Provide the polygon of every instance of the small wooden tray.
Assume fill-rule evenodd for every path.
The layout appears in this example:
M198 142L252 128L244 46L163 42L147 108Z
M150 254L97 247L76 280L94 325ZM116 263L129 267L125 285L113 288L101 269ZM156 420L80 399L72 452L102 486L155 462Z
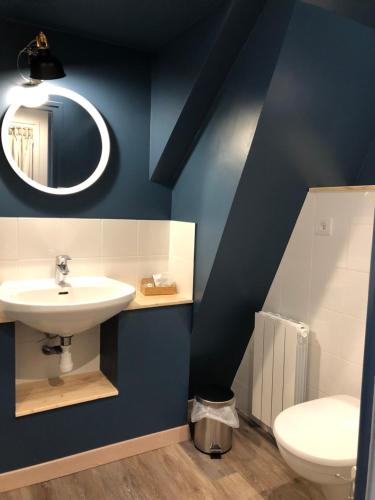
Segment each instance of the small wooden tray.
M151 278L143 278L141 281L141 290L142 294L146 296L165 295L172 295L177 293L177 288L175 283L169 286L154 287L149 287L145 286L149 283L153 283L153 279Z

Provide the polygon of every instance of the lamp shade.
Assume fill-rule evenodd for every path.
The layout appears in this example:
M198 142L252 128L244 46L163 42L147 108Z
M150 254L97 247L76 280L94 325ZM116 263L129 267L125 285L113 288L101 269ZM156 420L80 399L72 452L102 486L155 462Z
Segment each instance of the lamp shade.
M30 78L37 80L47 80L58 79L66 76L61 62L54 56L53 56L48 48L38 48L36 53L31 55L29 63L30 65Z

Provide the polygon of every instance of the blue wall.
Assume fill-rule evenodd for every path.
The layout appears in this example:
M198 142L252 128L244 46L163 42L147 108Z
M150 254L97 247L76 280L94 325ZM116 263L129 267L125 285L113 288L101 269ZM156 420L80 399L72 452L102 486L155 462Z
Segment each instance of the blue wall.
M268 88L291 15L296 0L268 0L266 5L225 83L202 131L200 138L190 155L174 188L172 198L172 219L192 221L197 223L195 285L195 311L198 310L219 244L252 141ZM310 0L310 4L317 4L325 8L375 26L375 5L358 5L358 1ZM362 173L357 183L367 183L372 174L372 159L375 154L375 141L362 167L357 171Z
M252 141L265 97L277 60L295 0L284 1L272 0L265 7L234 65L223 87L200 138L185 166L174 188L172 198L172 219L197 222L195 282L195 302L197 311L200 304L238 184Z
M192 339L191 382L194 388L202 379L230 386L252 332L254 313L262 307L307 192L309 186L353 184L373 137L375 125L375 94L373 90L375 79L375 63L371 55L375 49L375 31L371 29L321 9L301 3L296 6L267 95L248 157L239 183L194 326Z
M0 324L0 473L88 450L117 442L186 424L189 359L191 305L175 307L148 309L121 313L118 319L103 325L102 336L108 333L113 336L113 327L117 338L117 349L111 351L112 361L118 365L116 384L119 390L119 396L53 410L23 417L15 418L15 357L14 324Z
M67 187L74 186L86 180L95 170L101 155L101 137L95 122L85 109L70 99L51 95L49 103L44 107L49 114L50 140L49 148L51 161L49 168L53 180L49 185L55 187Z
M160 51L153 62L152 73L150 147L150 176L152 176L176 124L183 108L204 66L211 48L223 22L230 1L228 0L218 12L193 26L190 30L168 44Z
M196 287L197 311L192 350L192 385L203 380L230 385L251 333L253 312L261 306L273 277L309 185L353 183L360 178L371 178L371 143L375 129L375 101L374 34L372 30L314 7L298 4L288 30L278 64L278 59L293 7L294 0L269 0L232 70L173 191L172 218L197 222ZM98 184L82 194L67 198L56 198L35 192L20 181L0 156L0 216L40 216L166 218L170 216L171 190L149 182L150 84L150 60L144 55L48 31L52 48L64 61L68 77L58 83L80 92L97 106L107 121L110 130L113 150L108 171ZM100 426L99 416L113 409L116 399L78 406L14 421L12 403L0 413L0 418L13 435L26 436L36 431L42 445L29 438L25 465L141 434L184 423L185 416L188 340L190 308L175 309L171 322L165 310L130 312L120 317L120 332L135 359L127 358L125 346L119 338L121 361L128 360L131 394L136 394L140 384L147 393L154 391L161 403L177 397L176 405L168 408L158 407L155 426L145 415L137 422L142 405L126 407L130 400L117 399L116 415L110 429L101 426L99 437L89 436L90 432L51 453L41 433L47 422L52 427L64 425L64 417L72 418L81 430L86 419L92 418ZM5 93L16 80L14 69L16 52L34 35L37 29L1 21L0 109L5 112ZM158 130L159 121L154 122L155 132L164 144L184 101L215 30L215 23L213 23L201 55L187 53L186 61L192 61L192 73L184 71L165 120L165 130ZM11 331L7 329L0 355L4 361L14 349ZM168 327L166 337L160 332L142 341L141 336L157 321ZM149 368L139 382L141 357L138 347L146 351ZM7 384L0 384L0 390L6 398L14 398L9 376L3 373ZM178 331L176 343L172 342L173 351L164 352L169 333ZM2 470L23 465L15 454L3 465ZM160 151L153 148L150 165L155 165ZM159 374L158 356L167 369ZM157 75L162 95L164 74ZM172 372L176 378L169 385L164 385ZM336 2L327 0L326 6L335 10ZM176 355L182 371L170 360ZM126 363L117 367L119 380ZM7 435L0 434L4 446L8 446ZM158 370L154 386L151 378L154 370Z
M55 197L39 193L27 186L12 172L1 151L0 156L0 216L47 216L167 219L170 215L171 194L169 189L149 182L148 162L150 122L150 63L149 56L121 48L46 30L52 49L63 61L68 76L55 83L80 93L92 102L102 114L110 130L112 151L107 171L97 184L83 193L69 197ZM41 27L33 27L0 20L0 116L6 111L6 96L9 90L19 79L15 70L17 53L34 37Z
M153 73L152 96L151 155L155 148L158 152L158 159L152 158L153 163L151 167L151 179L168 186L174 185L184 167L184 165L200 134L201 129L227 75L267 0L231 0L225 3L224 14L223 9L214 16L172 43L160 53L155 65L156 69ZM183 66L186 61L189 71Z
M15 407L14 324L0 324L0 472L26 466L185 424L186 420L191 321L191 306L174 307L125 312L120 315L115 340L111 328L110 344L103 337L108 331L108 323L102 327L102 369L116 384L120 392L119 397L82 404L16 419L14 415ZM93 103L102 114L108 125L111 137L111 157L106 173L93 187L82 193L67 197L53 197L36 191L24 184L11 169L1 151L0 156L0 216L42 216L156 219L168 219L170 215L171 193L169 189L150 182L148 168L150 120L150 61L148 56L103 44L46 30L52 49L64 62L67 78L55 83L80 93ZM0 116L6 111L6 93L19 79L14 69L18 52L41 29L0 20Z
M328 11L297 2L293 23L288 27L294 2L269 0L224 85L202 133L175 186L172 197L172 219L197 221L195 292L195 323L192 341L192 379L230 384L240 361L251 331L252 311L261 308L309 185L321 185L355 183L371 143L375 124L371 111L373 98L372 30ZM276 200L277 186L284 186L285 192ZM278 59L288 26L282 58ZM225 300L227 288L231 288L230 301ZM327 1L327 8L333 9L332 2ZM265 189L269 182L275 189Z

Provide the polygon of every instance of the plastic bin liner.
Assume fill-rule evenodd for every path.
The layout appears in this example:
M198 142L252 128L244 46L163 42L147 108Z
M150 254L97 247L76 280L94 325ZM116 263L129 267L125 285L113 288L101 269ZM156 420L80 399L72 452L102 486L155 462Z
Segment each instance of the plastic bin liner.
M191 415L191 421L194 423L206 418L218 421L229 426L233 428L239 428L239 422L238 415L234 403L232 405L219 408L214 408L203 404L195 400L194 399L193 407Z

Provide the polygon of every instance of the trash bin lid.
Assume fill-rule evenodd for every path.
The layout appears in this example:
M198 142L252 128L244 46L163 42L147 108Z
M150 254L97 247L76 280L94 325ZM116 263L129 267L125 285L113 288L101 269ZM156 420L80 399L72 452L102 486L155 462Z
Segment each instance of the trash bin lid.
M206 386L202 386L197 392L195 397L197 401L203 404L210 406L216 407L230 406L234 401L234 394L232 390L228 388L212 385L208 385Z

